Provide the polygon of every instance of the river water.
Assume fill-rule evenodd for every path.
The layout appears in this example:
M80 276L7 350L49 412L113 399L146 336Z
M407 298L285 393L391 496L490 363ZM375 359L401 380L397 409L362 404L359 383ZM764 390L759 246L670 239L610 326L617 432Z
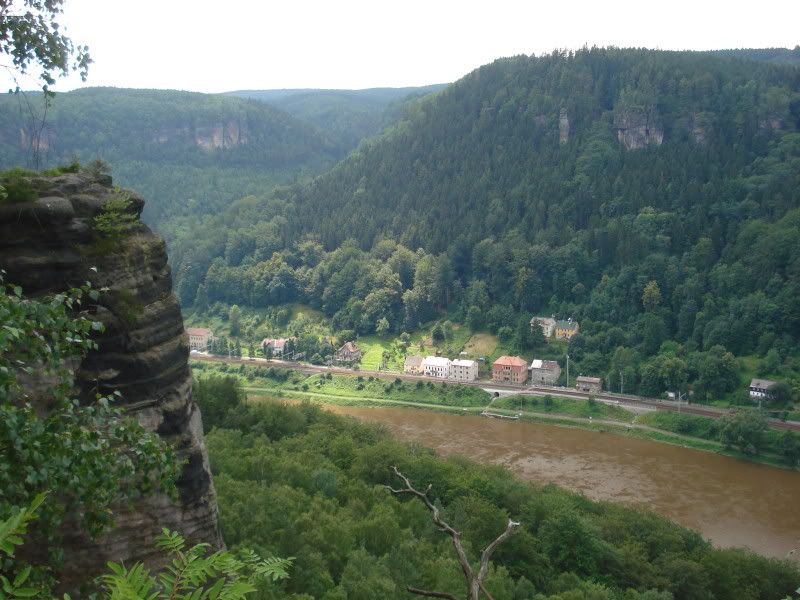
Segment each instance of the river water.
M337 413L383 424L400 439L417 442L437 450L442 455L461 454L478 462L504 465L522 478L538 483L554 483L597 500L609 500L645 507L701 532L705 537L722 546L748 546L761 554L784 558L791 549L800 546L800 474L701 451L619 435L520 421L511 421L440 413L414 409L371 407L347 407L328 405L327 409Z

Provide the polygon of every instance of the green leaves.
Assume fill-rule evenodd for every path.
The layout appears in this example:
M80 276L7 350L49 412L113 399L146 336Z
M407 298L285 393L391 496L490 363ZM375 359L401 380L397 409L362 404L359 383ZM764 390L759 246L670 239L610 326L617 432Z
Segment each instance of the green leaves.
M293 559L270 558L263 560L250 550L244 550L236 554L226 551L219 551L208 554L210 546L206 544L197 544L185 552L185 539L176 532L164 528L156 543L157 548L172 555L173 559L167 567L156 575L150 574L140 562L129 569L120 564L108 563L111 573L100 578L106 597L112 600L238 600L257 590L256 585L261 580L279 581L286 578Z

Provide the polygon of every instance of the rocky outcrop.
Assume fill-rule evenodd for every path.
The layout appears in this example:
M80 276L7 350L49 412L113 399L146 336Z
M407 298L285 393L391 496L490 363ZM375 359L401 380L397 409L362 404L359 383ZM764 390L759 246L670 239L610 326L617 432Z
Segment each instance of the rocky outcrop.
M707 143L712 133L712 128L713 116L711 113L695 111L691 113L688 126L691 137L697 144L704 145Z
M559 115L559 138L560 144L564 144L569 141L570 131L570 123L566 109L562 108Z
M140 223L111 248L98 243L92 222L112 193L110 176L92 179L74 173L51 178L33 178L41 197L33 202L0 205L0 268L7 270L6 281L21 285L27 294L38 295L59 291L89 280L96 288L109 288L91 309L107 328L97 339L99 349L90 353L74 371L78 395L90 402L97 392L121 391L123 405L145 426L157 432L174 447L179 460L185 461L178 484L179 497L176 502L164 496L149 497L132 506L115 506L115 528L96 540L89 540L78 530L67 531L64 576L67 583L83 580L92 573L103 569L107 561L153 560L153 540L164 526L181 532L192 542L202 541L221 547L216 501L203 438L200 412L192 400L188 342L185 336L180 308L173 291L164 241ZM130 192L129 211L140 214L145 201Z
M614 127L616 131L618 141L626 148L630 150L642 149L652 145L660 146L664 137L664 131L655 107L639 106L628 106L615 110L614 118Z

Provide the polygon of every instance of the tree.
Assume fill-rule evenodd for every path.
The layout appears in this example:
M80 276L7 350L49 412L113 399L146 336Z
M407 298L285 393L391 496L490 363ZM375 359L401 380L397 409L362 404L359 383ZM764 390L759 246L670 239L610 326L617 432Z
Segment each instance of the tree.
M779 382L769 388L770 401L772 405L779 407L784 407L791 403L793 398L793 392L791 386L785 382Z
M1 0L0 5L0 53L10 58L12 62L11 68L24 75L34 66L40 70L39 77L43 82L43 91L48 92L48 87L54 83L56 77L68 75L70 71L78 71L82 80L86 80L91 60L87 46L75 45L70 38L63 34L58 19L63 11L64 0L18 0L15 7L15 0Z
M230 335L236 337L240 334L241 326L240 322L241 316L241 311L238 305L234 304L229 310L228 319L229 319Z
M785 430L779 439L777 445L778 450L790 466L797 466L800 462L800 442L797 435L791 431Z
M657 309L661 302L662 298L660 289L657 282L654 280L650 280L645 287L642 296L642 303L647 312L651 312Z
M414 488L409 479L393 465L392 472L405 483L405 488L395 489L390 486L385 486L394 495L411 495L417 497L431 513L432 519L438 529L450 536L465 580L469 600L478 600L481 592L492 598L482 585L489 571L489 562L496 549L512 535L520 523L509 519L505 530L486 547L481 554L478 572L474 571L461 541L461 534L443 520L439 508L426 496L433 486L429 485L423 493ZM414 594L422 596L445 598L452 600L457 600L456 596L448 593L425 590L408 586L407 591Z
M389 332L390 326L389 321L385 317L381 317L378 321L376 325L376 333L379 335L384 335Z
M759 453L766 443L765 436L768 426L766 419L755 411L739 411L733 414L726 415L721 419L720 440L726 448L735 447L743 453L754 455Z
M437 322L433 327L431 331L431 338L434 345L438 345L442 343L445 339L444 332L441 324Z

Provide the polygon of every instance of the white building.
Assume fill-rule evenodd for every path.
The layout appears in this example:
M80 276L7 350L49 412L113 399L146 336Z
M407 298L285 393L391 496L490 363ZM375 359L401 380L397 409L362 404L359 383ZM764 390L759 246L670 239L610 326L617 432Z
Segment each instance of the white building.
M749 388L749 393L751 398L756 398L760 399L765 398L770 398L771 394L770 390L777 382L771 380L759 379L752 379Z
M473 381L478 378L479 366L477 361L464 359L456 359L451 362L449 378L460 381Z
M450 372L451 360L445 357L427 356L423 361L422 365L424 374L431 377L443 378L447 378Z
M207 328L196 328L190 327L185 329L189 339L189 345L192 350L206 351L208 346L208 342L214 340L213 332Z

